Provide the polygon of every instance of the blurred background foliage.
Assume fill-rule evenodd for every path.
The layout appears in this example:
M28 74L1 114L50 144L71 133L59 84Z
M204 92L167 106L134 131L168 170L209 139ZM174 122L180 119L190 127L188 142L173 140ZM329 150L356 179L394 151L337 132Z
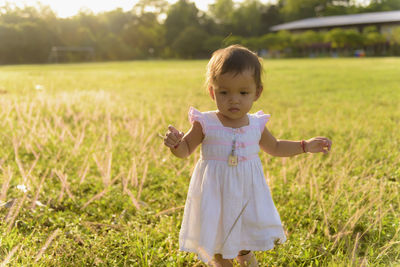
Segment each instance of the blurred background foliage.
M94 54L91 60L99 61L168 58L202 58L209 57L212 51L230 44L237 43L247 46L258 52L269 51L269 55L281 57L286 56L310 56L317 51L318 55L331 55L332 51L340 55L352 55L355 49L363 48L370 56L400 55L400 26L389 35L383 35L373 26L367 28L362 32L337 28L326 32L307 31L300 34L292 34L288 32L270 33L271 26L304 18L383 11L400 10L400 0L370 0L365 6L351 0L280 0L273 4L264 4L257 0L246 0L238 4L232 0L217 0L205 11L199 10L194 3L187 0L180 0L171 5L165 0L140 0L129 12L121 9L95 14L88 11L82 11L74 17L60 18L47 6L43 5L19 7L8 3L0 8L0 64L43 63L49 61L50 52L53 46L72 47L93 47ZM64 53L57 59L64 62L81 61L89 59L87 53Z

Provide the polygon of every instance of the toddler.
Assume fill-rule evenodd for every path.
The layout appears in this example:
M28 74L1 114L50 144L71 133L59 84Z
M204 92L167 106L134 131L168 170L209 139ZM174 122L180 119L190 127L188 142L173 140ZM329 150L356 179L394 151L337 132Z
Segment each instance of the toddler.
M280 217L274 205L269 188L264 177L262 165L258 154L260 149L273 156L288 157L303 153L328 153L332 143L327 137L317 137L300 141L277 140L265 126L271 116L260 111L253 114L248 114L254 102L260 97L263 90L261 78L262 68L259 57L246 48L238 45L234 45L214 52L207 66L207 88L211 98L216 104L217 110L213 111L201 112L192 107L189 111L189 120L192 125L191 129L185 134L170 125L164 139L165 144L176 157L185 158L195 151L196 147L201 143L201 156L193 172L190 182L179 238L179 250L196 253L201 260L212 266L232 266L232 259L236 258L241 266L259 266L252 251L265 251L273 248L275 241L282 243L286 240Z

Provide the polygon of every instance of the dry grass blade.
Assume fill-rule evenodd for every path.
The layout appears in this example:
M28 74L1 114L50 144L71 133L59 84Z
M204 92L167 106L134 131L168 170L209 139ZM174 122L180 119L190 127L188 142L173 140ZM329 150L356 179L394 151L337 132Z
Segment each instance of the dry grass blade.
M356 252L358 245L358 243L360 238L360 234L358 231L357 233L353 249L352 254L351 263L352 261L352 266L355 266L356 262Z
M61 135L60 133L59 138L62 142L63 141L65 140L65 136L66 134L68 135L70 139L74 139L74 137L70 130L69 129L67 125L65 125L62 118L57 116L58 120L56 122L58 127L61 128Z
M324 224L325 224L324 231L325 236L326 236L329 238L331 238L331 236L329 232L329 222L328 217L324 203L323 194L319 189L319 188L315 175L313 175L312 178L313 182L314 180L315 186L314 184L316 199L317 197L318 204L323 212Z
M9 207L9 211L5 217L4 220L5 223L7 223L10 219L16 208L18 201L18 200L14 198L14 199L9 200L5 205L7 205Z
M73 148L73 152L72 152L75 156L79 151L79 149L81 146L85 137L85 133L87 122L88 121L84 121L81 131L80 131L78 136L75 139L75 143Z
M378 259L379 258L389 249L395 245L400 244L400 241L391 241L383 247L382 246L381 251L376 258Z
M65 188L68 195L73 201L74 199L74 197L70 189L69 185L67 181L68 177L68 175L56 170L55 172L57 176L58 176L62 183L64 188Z
M14 222L18 215L20 211L20 210L24 203L26 199L28 192L26 192L23 197L18 203L18 204L14 213L10 219L9 222L7 229L8 232L12 229Z
M38 200L41 188L42 188L44 181L49 171L48 167L42 177L36 192L34 199L32 200L31 209L35 209L36 203L37 199Z
M25 134L26 132L25 124L26 124L21 114L20 110L20 106L19 104L15 102L14 104L14 108L16 112L18 119L18 127L20 127L21 128L23 133Z
M44 245L40 250L35 259L35 263L36 262L40 259L42 255L46 250L55 237L58 235L61 230L60 229L56 229L49 237L46 241Z
M140 205L136 198L135 198L133 194L128 188L128 182L129 184L128 179L130 178L122 178L123 191L126 195L127 193L130 198L131 198L132 202L137 209L140 209Z
M103 181L106 186L110 185L111 175L112 156L113 155L112 152L108 152L110 153L107 153L107 160L106 175L103 179Z
M43 118L45 119L43 120L46 128L46 132L47 132L49 136L55 136L55 132L54 128L51 123L47 118Z
M108 110L107 115L107 148L109 151L112 147L112 123L111 114Z
M3 261L0 265L0 267L4 267L7 266L7 265L12 257L19 248L20 248L21 244L14 246L13 248L7 255Z
M3 169L2 166L4 163L6 159L0 159L0 169L4 170Z
M27 180L27 178L24 169L21 162L19 158L19 152L18 154L19 145L20 145L16 138L13 138L13 144L15 156L15 160L19 169L20 172L23 179L23 183L25 184Z
M182 173L184 171L188 169L190 164L191 164L191 162L187 160L182 168L181 168L176 172L176 176L180 176Z
M123 192L125 192L128 186L128 182L127 178L122 177L122 180Z
M106 152L106 159L104 160L99 160L95 154L93 155L93 159L94 159L100 173L102 177L103 183L106 187L110 185L111 175L111 170L112 156L112 152Z
M129 172L128 176L130 177L131 185L135 187L139 186L138 185L138 179L137 170L136 159L134 158L132 158L132 165L129 171Z
M32 164L28 172L27 177L31 177L31 174L39 159L39 156L37 153L36 155L38 155L36 158L35 156L35 160Z
M119 179L122 174L119 174L118 176L113 179L108 187L107 187L99 193L94 196L82 206L81 210L85 209L90 203L98 199L99 199L107 193L111 185L118 179Z
M99 193L94 196L90 199L83 205L81 209L85 209L90 203L96 200L101 198L103 196L108 192L108 188L105 189Z
M6 177L2 185L0 197L0 201L4 201L6 198L6 197L10 182L12 178L13 174L10 166L8 166L5 172L4 172Z
M80 181L79 184L82 184L84 181L88 172L90 167L88 162L86 161L88 161L88 157L86 157L84 162L82 166L82 168L79 172L78 176L80 177Z
M116 225L100 223L94 222L85 221L81 223L88 226L93 226L99 228L101 228L106 227L115 229L120 230L121 230L121 226L120 225Z
M238 216L235 220L235 221L231 227L221 246L222 247L223 247L228 239L228 238L232 231L234 227L243 213L248 204L250 200L249 198L247 201L240 212Z
M128 194L129 197L131 198L132 202L137 209L140 210L140 208L141 208L139 203L135 197L134 196L132 192L127 188L126 189L125 193Z
M155 214L155 216L159 216L172 213L179 210L184 208L185 207L184 205L182 206L176 207L164 210Z
M137 199L141 200L140 199L140 198L143 186L146 179L148 168L148 162L146 162L144 169L143 175L142 178L139 189L137 196Z

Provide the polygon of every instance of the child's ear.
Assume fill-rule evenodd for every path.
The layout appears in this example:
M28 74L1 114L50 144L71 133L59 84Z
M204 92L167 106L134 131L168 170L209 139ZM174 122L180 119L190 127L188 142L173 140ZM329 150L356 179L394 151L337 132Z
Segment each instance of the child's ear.
M210 86L208 86L208 90L211 98L214 100L215 100L215 97L213 88L210 84Z
M255 99L254 101L258 100L259 96L260 97L263 90L263 87L262 86L256 90L256 94Z

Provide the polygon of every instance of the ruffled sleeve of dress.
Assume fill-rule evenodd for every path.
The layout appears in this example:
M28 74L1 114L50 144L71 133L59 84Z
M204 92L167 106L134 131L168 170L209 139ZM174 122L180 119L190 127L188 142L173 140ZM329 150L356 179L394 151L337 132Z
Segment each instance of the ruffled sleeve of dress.
M265 125L269 120L271 116L270 114L264 114L264 112L260 110L261 111L259 111L255 113L255 118L256 116L260 129L261 133L263 132Z
M200 123L201 124L203 133L205 133L205 119L204 114L193 107L191 107L189 108L188 117L191 124L192 124L196 121Z

